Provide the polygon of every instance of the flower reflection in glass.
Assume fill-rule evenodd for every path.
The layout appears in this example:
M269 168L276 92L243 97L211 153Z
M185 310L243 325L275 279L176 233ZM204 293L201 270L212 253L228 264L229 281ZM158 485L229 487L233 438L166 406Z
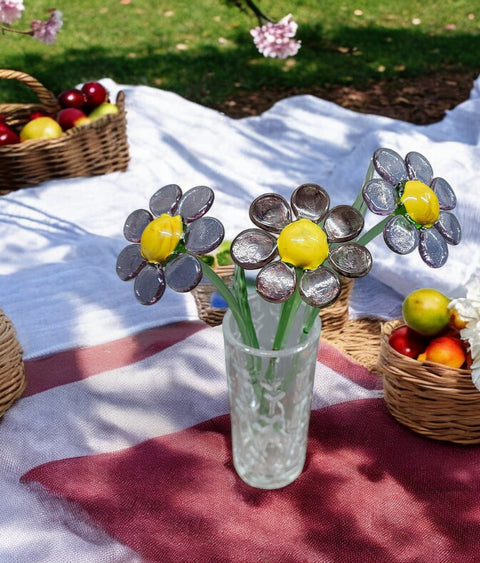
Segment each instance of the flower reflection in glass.
M237 265L246 270L260 269L256 277L255 286L258 293L265 299L272 302L285 302L293 295L297 287L301 296L306 303L317 308L324 307L334 302L340 294L341 286L339 275L355 278L364 276L370 271L372 264L370 252L363 246L351 241L357 237L363 228L364 222L362 214L350 205L340 205L329 210L330 199L326 191L318 185L309 183L299 186L292 194L290 204L279 194L265 194L252 201L249 212L252 222L259 228L252 228L242 231L232 242L231 250L232 258Z
M380 177L372 179L363 186L363 199L371 212L381 215L391 215L385 225L383 233L385 242L390 249L399 254L407 254L418 248L420 256L428 266L438 268L444 265L448 257L448 244L457 245L461 240L461 227L455 215L451 211L456 207L456 198L453 190L445 179L433 176L433 170L428 160L418 152L409 152L404 159L392 149L380 148L373 154L372 165Z
M116 267L117 274L123 281L134 280L134 293L139 302L145 305L153 304L161 298L167 285L176 292L189 292L202 280L202 265L196 255L207 254L219 246L224 236L223 224L215 218L204 216L212 206L214 198L214 191L205 186L197 186L184 193L178 185L170 184L159 189L150 199L149 210L138 209L129 215L124 226L124 236L131 244L125 247L118 256Z

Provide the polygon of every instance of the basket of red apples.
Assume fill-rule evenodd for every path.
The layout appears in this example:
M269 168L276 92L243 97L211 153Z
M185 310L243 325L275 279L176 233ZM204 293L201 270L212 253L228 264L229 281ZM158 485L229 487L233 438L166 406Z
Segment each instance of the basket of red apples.
M14 79L26 85L35 95L39 102L0 104L0 193L5 193L53 179L100 175L116 171L125 171L129 161L129 152L126 131L126 118L123 92L119 92L114 103L110 100L109 93L100 82L88 82L80 86L67 89L56 96L30 75L17 71L0 69L0 79Z
M462 339L461 332L465 324L447 296L435 289L425 288L414 291L405 298L402 308L403 318L383 324L379 359L377 369L382 377L385 400L390 413L402 424L419 434L429 438L462 444L480 444L480 390L473 384L471 369L472 361L468 342Z

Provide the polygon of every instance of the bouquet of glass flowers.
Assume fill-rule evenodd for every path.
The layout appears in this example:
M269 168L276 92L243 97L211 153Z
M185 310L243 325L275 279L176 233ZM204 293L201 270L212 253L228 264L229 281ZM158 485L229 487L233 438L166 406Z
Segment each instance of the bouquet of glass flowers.
M197 286L205 275L228 305L246 345L258 348L258 340L249 304L245 270L258 270L255 280L255 291L266 301L283 305L272 348L278 350L284 347L300 305L304 301L302 328L304 335L308 334L320 310L334 303L341 293L341 277L358 278L366 275L372 267L372 257L366 245L382 232L386 244L393 252L403 255L418 250L423 261L432 268L440 268L448 259L448 245L457 245L461 239L461 226L452 211L457 205L454 191L446 180L435 176L428 160L417 152L409 152L404 159L396 151L381 147L373 155L363 184L353 205L341 205L331 208L329 194L320 186L309 182L294 189L289 202L279 194L269 193L259 196L250 204L249 215L254 226L239 233L232 242L230 252L235 266L232 286L228 286L201 257L215 250L224 239L224 227L218 219L206 215L214 202L214 191L206 186L197 186L183 193L179 186L172 184L162 187L150 198L149 209L139 209L129 215L124 226L124 236L130 243L118 256L116 267L118 276L125 281L134 280L134 293L140 304L151 305L161 298L167 286L178 292L188 292ZM367 210L384 218L362 235Z

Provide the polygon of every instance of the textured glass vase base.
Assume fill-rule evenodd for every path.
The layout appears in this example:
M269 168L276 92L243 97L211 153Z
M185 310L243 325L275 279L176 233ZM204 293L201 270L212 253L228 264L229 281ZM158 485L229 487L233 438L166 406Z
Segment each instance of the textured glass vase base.
M289 471L286 472L279 476L267 474L263 475L259 475L256 471L247 472L243 472L243 467L239 467L234 463L235 468L238 475L246 484L255 488L270 490L279 489L287 486L294 482L300 475L303 469L303 464L299 467L297 466Z
M303 470L305 459L305 452L301 442L287 452L285 447L280 437L272 436L273 440L269 441L262 450L257 449L259 445L252 442L240 443L241 435L232 439L234 444L233 451L233 463L239 477L250 486L263 489L276 489L284 487L296 480ZM285 457L290 458L285 461Z
M233 460L236 471L242 480L253 487L265 489L277 489L288 485L300 475L304 466L314 378L321 324L319 317L308 335L302 333L302 311L291 332L292 337L285 349L277 351L271 349L281 309L258 298L250 301L261 346L257 349L246 346L240 340L232 315L227 313L223 325L225 341L225 352L231 416Z

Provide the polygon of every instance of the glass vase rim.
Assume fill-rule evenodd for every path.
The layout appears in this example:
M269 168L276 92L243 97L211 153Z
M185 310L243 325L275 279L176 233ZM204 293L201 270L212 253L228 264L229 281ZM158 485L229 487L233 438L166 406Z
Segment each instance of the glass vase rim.
M298 353L310 346L314 342L320 338L322 325L322 321L320 315L318 315L304 341L289 345L284 348L278 350L274 350L270 348L261 347L257 348L244 343L240 335L237 338L229 325L232 321L238 327L230 309L228 309L224 316L222 323L222 330L224 338L229 344L234 345L246 353L260 357L282 357L290 355L293 353ZM249 296L249 302L256 301L263 301L266 306L271 306L280 308L281 304L271 303L265 300L257 294L253 294Z

